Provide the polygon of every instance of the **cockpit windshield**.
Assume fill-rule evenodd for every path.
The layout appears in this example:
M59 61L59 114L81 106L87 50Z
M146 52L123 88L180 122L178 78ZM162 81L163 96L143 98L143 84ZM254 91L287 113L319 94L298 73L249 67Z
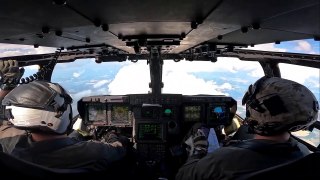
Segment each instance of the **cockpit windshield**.
M220 57L215 63L206 61L194 62L183 60L179 62L170 61L164 61L162 78L164 85L162 93L180 93L186 95L208 94L209 95L227 95L232 97L236 100L238 105L237 112L241 117L245 118L245 107L241 105L242 97L246 90L248 85L254 83L259 77L263 76L263 71L259 63L255 61L241 61L236 58ZM102 94L107 95L131 94L148 93L150 90L148 84L150 81L149 68L146 60L142 60L135 63L131 62L112 62L97 64L94 59L83 59L70 63L61 63L57 64L52 77L52 81L60 83L70 92L76 103L82 97ZM279 63L282 77L292 80L296 80L305 85L320 99L319 90L319 69L294 65L284 64ZM317 47L319 45L309 40L300 41L302 40L283 43L278 45L274 44L269 44L259 45L250 49L258 49L262 50L294 52L319 54ZM26 68L26 75L36 72L36 67Z

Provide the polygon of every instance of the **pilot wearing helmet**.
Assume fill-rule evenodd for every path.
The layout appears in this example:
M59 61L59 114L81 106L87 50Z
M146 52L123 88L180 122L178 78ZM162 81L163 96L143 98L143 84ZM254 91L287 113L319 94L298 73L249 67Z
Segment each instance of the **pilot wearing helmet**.
M243 98L243 105L246 104L246 121L249 127L248 132L253 133L253 139L249 139L220 148L209 154L206 154L205 145L207 145L204 133L199 129L194 139L193 143L194 149L199 149L202 151L196 151L190 156L188 160L180 169L176 176L176 180L197 179L234 179L243 175L270 167L283 163L289 162L305 156L311 152L305 146L299 143L290 136L290 132L305 129L317 120L319 107L317 100L310 90L298 83L288 80L276 77L265 77L258 80L254 85L250 85L246 93Z
M7 95L2 100L2 105L5 105L8 119L13 124L14 128L27 131L26 141L21 141L16 145L11 154L16 157L30 162L48 167L72 169L77 168L85 169L91 171L100 171L110 167L115 162L124 158L126 154L126 144L117 137L117 135L111 133L106 139L106 143L87 141L81 141L71 138L66 135L67 131L71 129L72 113L71 105L72 99L70 95L59 84L37 80L26 84L22 84L9 91ZM3 89L1 91L7 91Z

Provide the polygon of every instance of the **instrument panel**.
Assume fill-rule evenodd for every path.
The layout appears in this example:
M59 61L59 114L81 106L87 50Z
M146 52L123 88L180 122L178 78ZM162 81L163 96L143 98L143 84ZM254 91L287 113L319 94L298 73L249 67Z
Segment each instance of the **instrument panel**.
M162 162L167 155L170 154L170 148L180 144L188 131L196 123L201 123L209 127L217 127L229 125L231 122L236 110L236 101L231 97L225 96L203 95L197 95L189 96L178 94L162 94L157 96L150 94L131 94L122 96L106 95L84 97L78 101L78 107L79 113L85 125L90 126L103 127L110 126L129 129L129 134L134 144L139 158L144 162Z
M78 103L78 109L85 125L103 126L132 127L132 135L136 142L149 142L153 141L158 142L167 142L166 136L185 132L184 128L190 124L201 123L211 127L230 124L235 113L230 110L236 106L236 101L231 97L226 96L204 95L197 95L189 96L178 94L163 94L159 96L155 96L151 94L131 94L118 96L112 95L107 95L83 97Z
M83 97L78 103L78 107L79 113L85 125L104 126L128 127L132 127L132 113L127 96L91 96L89 97Z

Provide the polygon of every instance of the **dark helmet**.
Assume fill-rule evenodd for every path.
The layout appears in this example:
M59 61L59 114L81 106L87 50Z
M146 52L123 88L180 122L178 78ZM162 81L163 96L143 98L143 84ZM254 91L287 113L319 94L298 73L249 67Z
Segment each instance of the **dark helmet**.
M261 77L254 85L250 85L242 101L242 105L246 104L246 120L256 134L265 135L274 135L289 131L297 131L305 128L312 124L317 120L318 116L319 105L317 100L313 94L309 89L302 85L293 81L276 77Z
M10 122L17 128L22 129L33 131L39 131L52 133L61 134L65 133L71 125L72 115L72 111L71 107L72 99L68 93L58 84L44 81L34 81L27 84L23 84L19 86L14 89L4 97L2 103L11 114L9 118Z

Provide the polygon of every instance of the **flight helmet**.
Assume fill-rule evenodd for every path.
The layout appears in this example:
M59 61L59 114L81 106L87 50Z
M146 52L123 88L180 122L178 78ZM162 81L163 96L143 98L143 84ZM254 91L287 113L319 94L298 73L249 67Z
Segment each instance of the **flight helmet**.
M266 76L261 78L252 85L250 85L242 100L242 104L246 106L246 120L254 133L267 136L280 134L281 133L291 131L296 131L307 128L317 120L318 116L319 105L317 100L313 94L309 89L302 85L293 81L277 77L268 77Z
M72 115L72 110L71 106L72 100L71 96L58 84L45 81L36 80L27 84L20 85L7 94L2 101L2 105L6 106L6 113L10 122L17 128L27 130L31 132L42 132L60 134L64 134L71 127Z

